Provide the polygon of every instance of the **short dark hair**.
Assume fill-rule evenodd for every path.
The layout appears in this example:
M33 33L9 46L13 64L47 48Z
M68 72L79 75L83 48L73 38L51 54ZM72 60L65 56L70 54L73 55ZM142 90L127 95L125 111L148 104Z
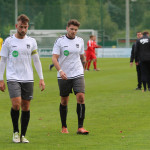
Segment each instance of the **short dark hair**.
M148 31L144 31L143 34L144 35L148 35L150 33Z
M24 14L20 14L22 15L18 16L17 21L22 21L22 23L28 23L29 22L29 18Z
M80 26L80 22L75 19L72 19L68 21L67 26L70 27L68 26L73 25L79 27Z
M90 35L90 39L94 37L94 35Z

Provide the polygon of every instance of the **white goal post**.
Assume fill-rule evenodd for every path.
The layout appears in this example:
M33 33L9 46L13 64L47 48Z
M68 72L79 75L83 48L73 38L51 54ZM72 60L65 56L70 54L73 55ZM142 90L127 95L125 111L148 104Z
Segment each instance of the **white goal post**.
M27 35L28 35L36 39L38 46L38 50L40 58L41 57L51 57L52 55L52 50L55 40L59 37L65 34L66 34L66 30L28 30ZM89 36L92 35L96 35L94 36L98 37L98 32L96 30L90 29L79 29L77 35L78 36L82 38L83 38L85 45L85 50L87 47L87 41L89 40ZM15 32L16 34L16 30L10 30L10 36L14 34Z

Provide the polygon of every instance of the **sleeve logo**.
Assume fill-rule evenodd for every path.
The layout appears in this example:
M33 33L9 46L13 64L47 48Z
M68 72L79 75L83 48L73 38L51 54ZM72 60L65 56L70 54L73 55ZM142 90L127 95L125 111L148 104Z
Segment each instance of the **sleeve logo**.
M69 55L69 51L67 50L65 50L64 53L65 56L68 56Z
M19 54L18 51L13 51L12 53L13 57L18 57Z

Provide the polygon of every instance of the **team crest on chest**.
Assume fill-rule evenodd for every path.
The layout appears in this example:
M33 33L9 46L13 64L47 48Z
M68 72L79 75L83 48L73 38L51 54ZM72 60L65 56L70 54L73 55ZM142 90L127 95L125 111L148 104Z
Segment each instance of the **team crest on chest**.
M27 49L30 49L30 45L28 43L27 45Z
M76 47L79 48L79 44L76 44Z

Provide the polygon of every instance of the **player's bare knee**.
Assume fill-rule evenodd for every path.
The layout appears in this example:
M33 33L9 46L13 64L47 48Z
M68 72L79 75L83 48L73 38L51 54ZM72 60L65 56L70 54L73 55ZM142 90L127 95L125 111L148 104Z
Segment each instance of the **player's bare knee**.
M15 110L19 110L20 108L20 104L18 103L16 103L12 105L12 108Z
M21 105L21 99L19 98L12 98L11 100L12 104L12 108L15 110L19 110Z
M79 94L78 92L77 98L77 102L80 104L84 104L84 94Z
M61 97L61 103L63 106L67 106L69 100L69 96L65 96L67 97Z
M22 105L21 107L22 111L29 111L30 109L31 108L27 105Z
M22 111L29 111L30 107L30 101L22 100L21 107Z
M64 101L66 100L62 101L61 100L61 104L64 106L66 106L68 103L68 101Z

